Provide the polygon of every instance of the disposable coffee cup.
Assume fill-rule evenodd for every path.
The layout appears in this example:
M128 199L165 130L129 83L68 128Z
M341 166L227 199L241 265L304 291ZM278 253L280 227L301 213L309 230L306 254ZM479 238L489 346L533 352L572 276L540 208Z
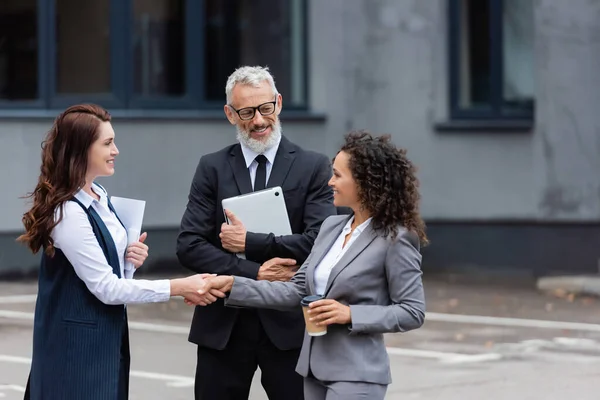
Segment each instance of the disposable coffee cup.
M308 335L313 336L324 336L327 332L327 325L319 326L314 323L314 322L309 320L311 316L308 312L310 303L320 300L324 298L322 295L311 295L305 297L301 300L301 304L305 320L306 328Z

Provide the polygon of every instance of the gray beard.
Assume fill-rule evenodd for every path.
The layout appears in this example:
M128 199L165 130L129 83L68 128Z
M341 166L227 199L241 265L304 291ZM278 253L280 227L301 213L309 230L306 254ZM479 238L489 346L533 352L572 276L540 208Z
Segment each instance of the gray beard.
M236 124L237 136L237 140L242 143L250 149L256 153L261 154L275 146L280 141L282 134L281 125L278 118L272 126L272 130L270 135L263 141L258 140L254 139L250 136L250 133L242 129Z

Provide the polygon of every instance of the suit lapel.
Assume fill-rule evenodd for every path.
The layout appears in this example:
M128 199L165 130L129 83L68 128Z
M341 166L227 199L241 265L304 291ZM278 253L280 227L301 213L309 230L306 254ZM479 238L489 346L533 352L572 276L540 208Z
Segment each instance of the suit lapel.
M241 150L241 146L238 144L231 149L230 153L229 162L232 169L235 180L240 194L245 194L249 193L253 191L252 184L249 171L246 164L243 154Z
M296 157L295 152L295 146L284 137L282 137L276 154L267 185L267 188L282 186Z
M370 223L366 228L351 245L344 255L340 259L330 273L324 295L327 295L334 281L337 277L358 255L363 252L377 236Z
M307 268L307 277L309 285L309 289L310 293L317 294L314 284L314 276L316 268L320 263L337 239L338 238L347 222L352 216L347 217L349 218L344 218L339 221L337 225L332 226L330 231L319 241L324 245L315 244L313 248L316 250L313 253L311 261Z

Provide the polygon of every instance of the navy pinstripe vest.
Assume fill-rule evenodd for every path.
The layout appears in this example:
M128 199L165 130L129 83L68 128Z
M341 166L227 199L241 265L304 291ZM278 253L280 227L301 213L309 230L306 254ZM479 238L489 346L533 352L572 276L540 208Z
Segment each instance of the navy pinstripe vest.
M52 258L43 253L39 275L39 286L34 319L33 354L29 385L31 400L118 400L120 356L122 337L126 319L126 312L123 305L106 305L96 298L87 288L82 280L78 278L72 266L59 248ZM121 277L119 260L115 244L110 233L100 217L92 207L87 208L77 200L72 199L84 209L99 243L109 264L117 276Z

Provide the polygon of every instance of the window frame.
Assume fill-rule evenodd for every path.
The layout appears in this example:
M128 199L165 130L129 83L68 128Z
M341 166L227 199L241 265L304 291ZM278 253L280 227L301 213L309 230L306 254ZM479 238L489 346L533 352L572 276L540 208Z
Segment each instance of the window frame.
M133 69L134 61L134 52L125 50L127 59L126 76L127 109L180 109L211 108L204 100L204 84L203 80L204 72L203 58L204 50L204 0L185 0L183 8L185 24L184 39L185 43L184 50L184 95L180 97L136 95L134 89ZM133 49L133 42L132 22L134 16L132 0L122 1L127 23L122 24L123 32L121 36L127 38L126 42L129 50Z
M8 100L0 99L0 111L21 110L35 110L40 111L62 109L77 103L97 103L113 111L121 110L128 112L159 110L167 112L174 110L179 111L200 111L221 110L225 101L224 89L222 101L209 100L205 98L204 75L204 10L205 0L184 0L185 36L184 54L185 60L184 95L180 97L136 95L134 90L133 19L133 0L109 0L110 62L111 90L110 94L85 94L61 95L56 92L56 73L57 67L56 56L56 0L37 0L38 80L38 98L33 100ZM308 64L308 0L301 0L301 11L302 69L301 74L303 81L301 87L304 105L285 106L287 110L308 111ZM148 115L146 111L137 114Z
M125 108L126 100L124 93L124 80L123 71L125 67L118 61L123 59L125 41L118 41L119 36L113 34L113 30L126 22L125 16L120 8L125 2L117 0L109 0L109 21L110 73L111 91L106 94L75 94L61 95L56 92L57 81L56 76L57 66L56 53L57 55L56 28L56 0L47 0L46 18L47 32L45 36L47 50L46 75L48 107L52 109L63 109L73 104L85 102L102 104L104 108Z
M466 108L460 107L461 83L461 62L462 24L463 0L448 0L448 37L449 105L450 120L506 120L529 121L534 119L535 99L533 106L529 109L512 109L504 107L503 90L503 80L504 76L503 65L504 56L503 51L503 0L477 0L481 1L488 1L490 6L489 20L490 38L489 48L490 64L490 106Z
M37 57L38 95L38 99L24 100L14 100L0 99L0 109L11 110L34 110L47 108L48 100L48 88L46 64L43 60L47 60L47 55L50 54L45 38L48 31L47 20L49 0L36 0L37 14L37 38L38 46Z

